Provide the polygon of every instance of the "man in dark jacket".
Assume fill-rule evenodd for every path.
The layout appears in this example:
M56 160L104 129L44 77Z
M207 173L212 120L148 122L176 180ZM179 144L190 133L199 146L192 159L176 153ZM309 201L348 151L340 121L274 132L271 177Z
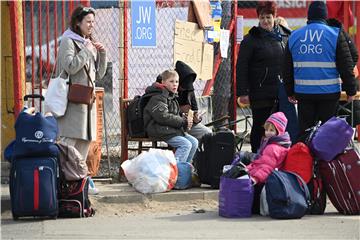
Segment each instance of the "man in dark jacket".
M347 94L349 102L353 100L356 93L356 84L353 72L353 63L349 48L343 33L339 28L328 26L326 21L327 15L327 9L325 3L320 1L315 1L310 4L308 11L308 25L292 32L287 45L285 54L284 75L284 80L289 100L298 104L298 113L300 129L300 134L304 134L306 129L314 125L317 120L324 122L336 114L339 99L341 90L341 79L343 83L343 89Z
M342 23L336 19L332 18L331 19L327 19L327 24L330 26L340 28L340 29L343 33L348 44L352 59L353 63L353 67L355 67L358 61L359 55L358 56L358 51L355 44L352 40L348 33L344 30ZM360 124L360 100L354 100L352 104L348 104L345 102L340 102L340 104L344 106L349 110L347 111L340 111L343 109L339 108L338 113L338 114L343 115L348 115L348 111L353 111L352 114L352 119L349 115L347 118L347 122L350 124L353 124L353 128L354 127L359 124ZM356 80L357 90L359 90L359 82L357 81Z

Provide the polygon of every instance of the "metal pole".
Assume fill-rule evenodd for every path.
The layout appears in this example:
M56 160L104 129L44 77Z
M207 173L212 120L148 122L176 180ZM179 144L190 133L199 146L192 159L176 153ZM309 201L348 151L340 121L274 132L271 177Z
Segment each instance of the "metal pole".
M108 147L108 143L107 126L106 118L105 107L104 98L102 98L103 114L104 129L105 137L105 142L107 155L108 167L108 175L109 173L108 177L111 178L111 167L109 153Z

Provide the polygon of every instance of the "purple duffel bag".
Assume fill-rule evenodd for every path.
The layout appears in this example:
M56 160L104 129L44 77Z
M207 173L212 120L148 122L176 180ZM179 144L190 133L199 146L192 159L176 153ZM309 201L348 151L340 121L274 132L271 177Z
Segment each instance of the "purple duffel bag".
M223 217L236 218L240 218L251 217L253 200L253 196L254 192L252 184L250 179L236 179L224 177L222 176L220 179L219 202L219 215Z
M330 161L334 159L338 154L342 153L349 144L353 135L354 131L352 127L344 120L336 117L329 118L329 120L319 127L311 141L310 148L312 152L317 158L321 160Z

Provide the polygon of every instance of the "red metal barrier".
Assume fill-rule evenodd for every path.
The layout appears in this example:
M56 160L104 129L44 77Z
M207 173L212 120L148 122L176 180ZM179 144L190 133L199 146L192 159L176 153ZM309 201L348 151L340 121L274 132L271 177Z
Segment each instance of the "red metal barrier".
M128 51L127 47L124 47L124 71L123 90L123 98L128 98ZM127 17L128 2L126 1L124 1L124 14L123 12L124 18L124 46L128 46L128 38L127 34L128 30L127 28L128 24L128 15Z
M238 47L237 40L237 30L236 26L237 14L237 1L235 0L234 2L236 7L234 7L233 20L235 27L234 26L233 37L233 42L232 47L233 45L232 51L233 51L232 55L233 63L232 69L233 69L233 110L233 115L232 119L236 121L237 119L237 96L236 91L237 93L236 80L236 73L237 55L237 51ZM234 127L234 131L236 132L236 127Z
M22 101L22 94L21 79L20 68L21 70L20 55L19 42L22 41L19 37L18 32L18 23L17 25L18 13L16 6L17 7L15 2L9 2L10 18L10 23L12 31L11 37L12 47L13 70L14 94L14 108L15 116L16 118L21 109Z
M355 12L356 17L357 15L356 32L355 38L357 49L360 49L360 18L359 20L360 16L360 2L356 1L355 4L356 7ZM358 69L360 69L360 61L358 61Z

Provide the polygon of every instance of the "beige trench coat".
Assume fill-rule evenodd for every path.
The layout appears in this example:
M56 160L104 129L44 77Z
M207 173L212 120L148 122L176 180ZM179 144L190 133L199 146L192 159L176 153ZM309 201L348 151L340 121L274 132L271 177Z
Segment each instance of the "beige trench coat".
M97 58L98 71L96 71L95 55L81 43L66 37L62 37L58 53L57 70L56 75L60 74L63 70L68 74L72 83L88 85L88 77L84 68L85 63L90 74L91 80L94 84L95 79L100 80L105 74L107 64L105 51L98 51L96 58ZM96 113L95 104L92 105L92 109L88 109L88 105L84 104L76 104L68 102L67 108L64 116L58 118L59 136L86 140L91 141L96 140ZM81 49L80 51L75 47L75 43Z

